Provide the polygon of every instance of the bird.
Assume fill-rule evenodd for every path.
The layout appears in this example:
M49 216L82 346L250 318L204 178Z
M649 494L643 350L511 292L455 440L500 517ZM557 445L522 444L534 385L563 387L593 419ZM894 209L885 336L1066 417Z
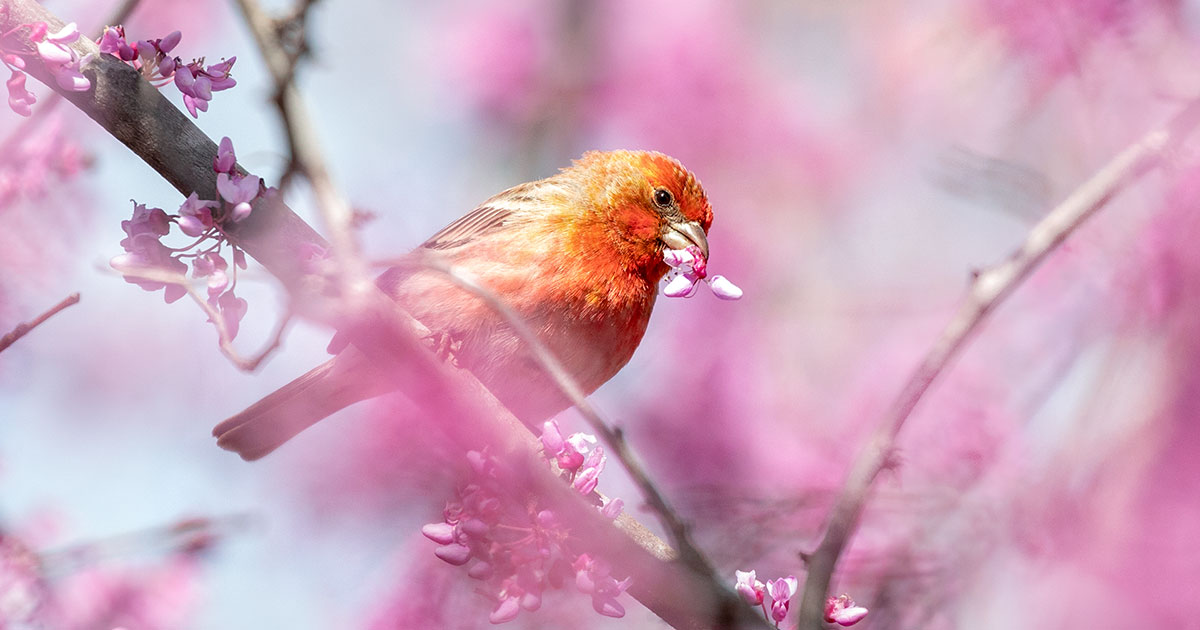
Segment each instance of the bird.
M663 257L667 250L687 250L706 260L709 254L707 236L714 214L700 181L676 159L654 151L589 151L553 176L513 187L493 196L425 241L410 256L434 256L466 274L506 302L551 350L587 395L614 376L630 359L645 334L660 282L671 269ZM376 284L430 331L436 345L447 347L455 364L468 370L521 421L532 428L571 405L504 317L442 273L426 266L400 264L383 271ZM219 446L251 462L265 456L318 421L351 404L403 388L380 375L364 354L335 335L329 349L335 356L216 426L213 431Z

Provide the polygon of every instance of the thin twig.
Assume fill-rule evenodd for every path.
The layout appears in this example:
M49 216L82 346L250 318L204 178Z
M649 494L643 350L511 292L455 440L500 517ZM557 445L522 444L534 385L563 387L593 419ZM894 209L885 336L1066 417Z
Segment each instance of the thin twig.
M1154 130L1120 153L1078 188L1032 229L1022 246L1003 262L978 274L972 283L967 298L904 386L854 463L842 489L833 506L822 538L814 552L806 557L808 568L798 627L813 630L823 627L823 610L832 576L840 556L857 526L873 480L888 465L896 438L903 425L931 386L979 329L987 316L1063 241L1116 194L1161 162L1164 153L1178 146L1200 121L1199 101L1190 103L1163 128Z
M54 306L31 321L18 324L14 329L0 338L0 352L4 351L16 341L41 324L61 311L68 307L78 303L81 295L77 292L68 296Z
M330 236L337 263L344 296L351 297L357 294L356 287L366 280L366 268L360 256L353 229L353 210L335 185L326 164L305 103L292 81L295 74L295 63L281 42L273 21L263 10L256 0L237 0L275 83L275 101L285 128L290 150L289 170L295 167L308 179Z
M185 553L207 549L227 532L247 528L253 521L251 514L233 514L228 516L214 517L195 517L182 519L175 522L37 552L44 573L50 575L61 575L114 558L146 553L150 549L160 549L168 551Z
M293 316L291 310L286 311L280 318L269 342L261 351L249 357L243 357L233 348L233 337L229 328L219 310L211 305L208 301L187 279L186 275L156 267L131 267L121 267L121 274L128 278L142 279L165 284L182 286L192 300L203 310L218 331L219 345L222 352L235 366L244 371L253 371L272 353L282 345L282 339Z
M717 579L713 565L691 540L688 525L669 504L629 445L622 430L611 425L591 404L573 376L519 315L500 297L468 276L433 256L424 256L421 261L422 265L447 275L454 283L473 294L502 316L533 352L534 358L559 389L578 410L589 425L609 447L612 453L623 465L671 537L680 559L696 572Z

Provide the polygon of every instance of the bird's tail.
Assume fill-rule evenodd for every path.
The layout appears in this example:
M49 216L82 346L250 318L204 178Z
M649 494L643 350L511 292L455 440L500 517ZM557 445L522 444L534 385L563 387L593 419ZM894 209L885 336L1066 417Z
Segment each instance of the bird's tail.
M388 389L380 379L372 377L372 372L362 356L352 349L347 350L299 377L237 414L216 425L213 432L219 446L236 453L248 461L260 459L320 420L351 404L386 393Z

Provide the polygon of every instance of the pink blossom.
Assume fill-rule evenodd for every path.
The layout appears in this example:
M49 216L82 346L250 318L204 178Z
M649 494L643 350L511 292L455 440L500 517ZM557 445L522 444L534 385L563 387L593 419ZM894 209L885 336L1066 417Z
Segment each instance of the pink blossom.
M169 303L174 302L186 294L185 288L177 284L167 284L138 277L136 272L142 268L158 268L182 274L187 272L186 265L172 256L172 251L158 240L169 232L169 219L163 210L135 203L134 213L131 219L121 222L121 226L128 236L119 243L128 252L113 258L110 263L113 268L126 274L125 278L127 282L133 283L148 291L165 290L164 298Z
M543 431L540 438L543 448L544 453L549 457L553 457L562 449L565 442L563 437L558 427L557 422L553 420L548 420L543 425Z
M221 197L227 202L235 205L229 217L236 222L241 220L250 214L252 207L250 202L258 196L261 182L259 177L251 175L232 175L225 173L219 173L217 177L217 189Z
M159 87L173 81L177 89L182 93L185 106L193 117L198 117L198 112L207 111L213 93L235 87L236 81L230 74L236 58L223 59L220 63L204 66L204 57L185 64L180 58L170 54L183 38L179 30L159 39L139 41L132 45L127 41L123 27L107 27L100 41L100 52L114 55L138 69L148 81Z
M228 287L229 281L226 271L228 264L222 256L215 252L209 252L193 259L193 277L201 278L208 277L208 291L210 300L217 298Z
M239 330L240 322L244 317L248 309L248 305L245 299L236 296L233 290L231 289L221 294L217 301L217 306L226 327L230 339L235 338Z
M573 564L576 574L576 586L582 592L592 596L594 610L602 615L619 618L624 616L625 610L623 606L616 598L626 590L632 581L630 577L618 582L611 574L611 567L608 562L585 553L580 555Z
M35 616L46 600L49 593L40 573L40 560L22 542L13 536L0 533L0 622L15 624L18 628L35 621Z
M225 90L235 86L236 82L229 73L237 57L232 57L219 63L204 68L203 59L176 68L174 75L175 84L182 94L186 108L193 117L198 117L198 111L207 111L209 102L212 98L213 92Z
M31 107L36 101L34 94L25 88L26 82L26 74L17 70L13 70L11 77L6 83L9 91L9 104L13 111L23 116L29 116L33 113Z
M798 586L798 580L793 576L767 581L766 589L771 598L771 617L777 623L782 622L788 613L791 597L796 593Z
M137 58L138 54L135 48L129 45L125 38L123 26L106 26L99 43L99 48L101 52L116 56L126 62L130 62Z
M735 571L736 581L735 590L751 605L759 605L763 603L764 599L765 587L763 583L756 579L756 572L752 570L748 571Z
M71 91L85 91L91 88L90 82L79 70L91 60L91 54L81 58L75 50L67 45L79 39L80 35L75 23L69 23L55 33L47 33L45 23L36 23L29 39L35 43L38 55L42 60L61 88Z
M508 475L500 461L485 451L470 451L469 456L470 481L460 487L456 499L447 503L443 511L443 522L427 524L421 528L422 534L439 545L434 552L436 557L454 566L467 566L468 576L485 584L484 592L495 598L496 605L489 617L493 624L513 620L521 610L533 611L541 608L544 592L558 588L573 573L580 589L593 596L593 609L607 616L622 616L625 610L616 599L628 586L629 580L619 582L611 577L608 565L573 550L581 541L569 540L570 534L551 510L539 508L524 496L513 496L507 480ZM549 444L566 443L552 423L547 423L543 435ZM610 502L614 518L620 507L619 499Z
M213 221L210 209L218 205L215 201L205 200L200 200L197 194L193 191L180 207L177 222L182 232L188 236L197 237L213 226Z
M148 208L143 204L135 203L133 215L130 220L121 221L121 227L128 237L120 242L121 246L130 252L135 251L146 238L151 238L156 241L161 237L169 233L169 218L163 210L158 208Z
M218 152L213 162L213 168L215 172L220 173L233 174L236 163L236 155L230 138L226 136L222 138L218 146Z
M601 446L595 446L588 455L576 473L572 484L575 489L582 494L590 494L597 486L599 476L603 470L607 459Z
M708 276L707 271L707 260L697 246L691 246L683 250L664 249L663 260L670 269L664 277L663 295L674 298L688 298L694 296L700 281L704 281L716 297L725 300L736 300L742 298L743 291L722 275Z
M499 601L496 607L489 615L489 621L494 624L501 624L515 619L519 614L521 609L518 598L514 596L510 596Z
M836 623L842 626L850 626L855 624L868 614L868 609L857 605L848 594L843 594L837 597L829 597L826 603L824 617L827 622Z

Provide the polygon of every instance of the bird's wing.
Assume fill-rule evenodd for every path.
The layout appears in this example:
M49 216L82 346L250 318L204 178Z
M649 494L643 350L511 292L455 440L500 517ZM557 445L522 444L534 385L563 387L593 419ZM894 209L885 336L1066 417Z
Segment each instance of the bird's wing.
M523 221L537 203L534 188L544 182L532 182L511 188L489 199L473 210L439 231L422 244L421 248L437 250L454 248L519 221Z
M513 210L506 208L483 205L461 217L435 234L422 244L421 248L437 250L453 248L466 243L478 237L503 227L508 219L512 216Z

